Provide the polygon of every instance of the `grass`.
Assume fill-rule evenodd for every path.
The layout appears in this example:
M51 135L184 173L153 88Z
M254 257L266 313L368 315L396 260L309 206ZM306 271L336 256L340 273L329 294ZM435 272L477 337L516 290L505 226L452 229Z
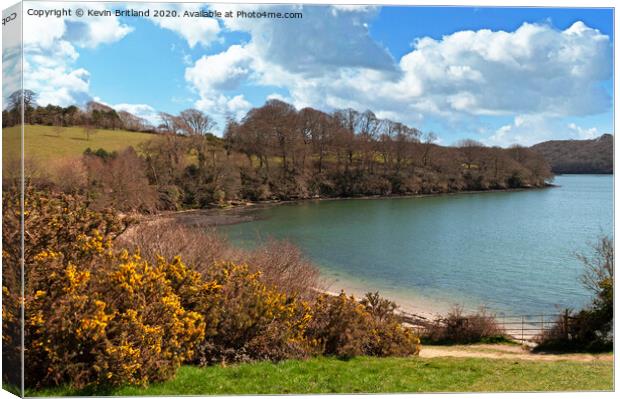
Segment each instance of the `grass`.
M87 140L83 129L79 127L65 127L58 135L51 126L25 125L25 157L43 160L49 160L61 158L81 156L84 151L89 147L94 150L102 148L108 151L118 151L130 146L138 147L137 145L155 137L151 134L118 130L98 130ZM3 128L3 146L6 158L8 151L15 151L19 146L19 127Z
M122 387L108 390L88 391L73 390L66 387L26 392L26 396L115 395L129 396L138 395L194 395L348 393L462 392L477 391L566 391L613 390L613 361L578 362L560 361L520 361L503 359L443 358L424 359L418 358L375 358L361 357L345 361L332 358L318 358L305 361L265 362L227 366L199 367L183 366L172 381L153 384L146 388L134 387Z

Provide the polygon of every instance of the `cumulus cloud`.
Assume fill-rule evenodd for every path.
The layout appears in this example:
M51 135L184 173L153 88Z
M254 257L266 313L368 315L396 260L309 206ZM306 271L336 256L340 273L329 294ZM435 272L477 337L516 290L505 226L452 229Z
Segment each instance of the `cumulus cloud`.
M202 98L195 103L196 108L200 110L208 113L214 116L215 120L221 125L225 118L230 117L237 119L241 118L252 108L252 104L246 100L243 95L227 96L220 94L212 97Z
M25 23L38 28L24 30L24 87L38 93L37 103L44 106L50 104L65 106L73 104L83 104L91 98L89 93L90 73L86 69L73 67L75 62L79 57L78 48L92 48L120 40L132 31L132 27L122 24L116 17L89 17L87 21L77 17L47 18L25 15ZM54 6L46 3L32 3L31 8L47 9ZM90 9L94 7L91 3L75 4L84 9Z
M375 7L355 7L349 10L312 6L253 6L252 10L262 10L286 12L303 11L304 19L277 20L255 19L230 19L225 21L226 29L250 33L251 39L249 43L233 45L219 53L202 57L186 69L185 78L200 96L196 104L208 112L221 112L224 104L232 99L233 94L226 93L248 83L257 85L282 87L290 93L290 98L296 106L335 106L343 103L350 88L342 86L345 81L359 79L358 85L364 85L363 80L369 75L378 80L398 74L397 66L389 52L370 37L367 24L377 12ZM326 97L326 81L341 85L333 90L342 90L342 98ZM244 5L227 5L234 11L246 9ZM324 100L332 101L331 105Z
M120 111L124 111L132 114L136 116L144 119L154 126L160 125L161 121L158 111L154 108L147 104L134 104L120 103L122 104L110 105L114 110Z
M288 71L302 73L306 75L322 75L326 68L352 67L377 69L389 71L395 71L394 60L388 50L371 38L368 29L368 23L378 14L378 7L356 7L357 12L334 12L335 8L322 6L275 6L262 6L257 10L288 12L303 11L303 19L282 19L278 20L258 19L231 19L225 20L226 27L232 30L243 31L251 34L253 47L257 57L282 67ZM248 8L240 4L239 9Z
M253 72L254 68L252 67L253 57L245 46L233 45L223 52L214 55L204 56L197 60L193 66L186 69L185 78L195 87L201 92L201 95L210 95L216 90L228 90L237 88L239 84L249 77Z
M199 44L205 47L209 46L214 42L219 40L219 35L221 28L216 18L204 18L200 17L192 18L185 18L162 16L164 17L154 17L151 11L150 21L160 27L174 32L187 41L188 45L192 48ZM199 4L185 3L167 3L165 9L168 10L175 10L179 15L183 15L187 11L193 13L198 12L202 9L208 8ZM162 9L161 4L157 3L139 3L130 5L133 9L140 10L147 10Z
M609 37L579 21L564 31L555 30L551 26L525 23L514 32L493 31L487 30L457 32L437 40L429 38L418 39L415 43L414 50L401 59L400 65L406 76L420 85L422 95L431 99L439 108L476 115L503 115L517 113L542 113L553 116L584 115L606 111L610 105L610 98L597 83L611 77L611 46Z
M581 127L574 123L569 123L567 127L573 133L573 137L579 139L592 139L598 137L602 134L596 127L586 128Z
M303 10L304 20L285 20L277 21L232 19L225 21L226 29L250 33L250 42L231 46L220 53L203 57L186 70L186 79L199 94L205 111L219 102L218 96L251 85L278 87L288 93L285 97L298 107L311 106L328 110L345 107L372 109L377 113L410 123L433 118L451 123L467 121L486 116L518 116L514 123L492 133L489 142L504 143L527 137L526 124L542 127L546 120L603 113L609 110L612 100L600 83L611 80L612 48L609 37L581 22L576 22L566 30L559 30L549 25L525 23L513 32L487 30L454 32L439 39L424 37L413 40L411 51L395 61L388 51L369 36L368 26L379 10L374 7L321 7L300 6L269 6L269 10L286 11ZM544 128L559 127L554 123L548 123Z
M602 134L596 127L583 127L574 122L568 122L563 118L550 118L543 115L517 115L511 123L503 125L497 129L487 138L482 140L488 145L505 147L516 144L525 145L531 145L548 140L567 139L590 139L598 137Z

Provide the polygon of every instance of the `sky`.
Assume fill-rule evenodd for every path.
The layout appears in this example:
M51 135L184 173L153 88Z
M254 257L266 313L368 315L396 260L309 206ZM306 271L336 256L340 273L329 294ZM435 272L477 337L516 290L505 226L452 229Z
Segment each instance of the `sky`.
M613 131L613 13L612 9L328 6L153 4L69 4L68 8L99 9L175 9L180 13L202 9L293 12L303 12L303 19L81 17L49 18L26 16L24 38L25 87L38 92L38 104L81 105L93 99L157 123L158 111L177 113L186 108L198 108L218 120L217 133L221 133L227 117L241 119L248 110L276 97L300 109L309 106L329 112L339 108L372 109L379 117L400 121L437 135L441 144L449 145L467 137L488 145L507 146L514 144L529 145L550 139L591 138ZM26 9L45 9L51 6L27 2Z

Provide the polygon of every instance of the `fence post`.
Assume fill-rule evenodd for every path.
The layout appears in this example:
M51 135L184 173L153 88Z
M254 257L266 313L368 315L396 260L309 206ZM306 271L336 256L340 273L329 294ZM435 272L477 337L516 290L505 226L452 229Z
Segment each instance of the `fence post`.
M521 325L522 329L522 336L521 340L523 344L524 340L524 316L522 315L521 317L522 321Z

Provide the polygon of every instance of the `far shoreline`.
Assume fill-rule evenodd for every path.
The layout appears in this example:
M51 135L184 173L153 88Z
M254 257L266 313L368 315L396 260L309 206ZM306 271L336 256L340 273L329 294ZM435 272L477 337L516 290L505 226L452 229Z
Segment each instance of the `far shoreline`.
M180 211L165 211L149 215L133 215L139 223L157 223L157 220L166 220L178 222L188 227L203 228L209 228L253 222L260 219L254 213L261 210L281 205L292 205L312 202L333 201L364 200L408 199L475 194L520 192L534 190L541 190L560 187L558 184L548 183L541 187L528 187L482 190L469 190L438 193L379 195L348 197L318 197L287 200L241 201L231 201L225 206L209 208L178 210Z

